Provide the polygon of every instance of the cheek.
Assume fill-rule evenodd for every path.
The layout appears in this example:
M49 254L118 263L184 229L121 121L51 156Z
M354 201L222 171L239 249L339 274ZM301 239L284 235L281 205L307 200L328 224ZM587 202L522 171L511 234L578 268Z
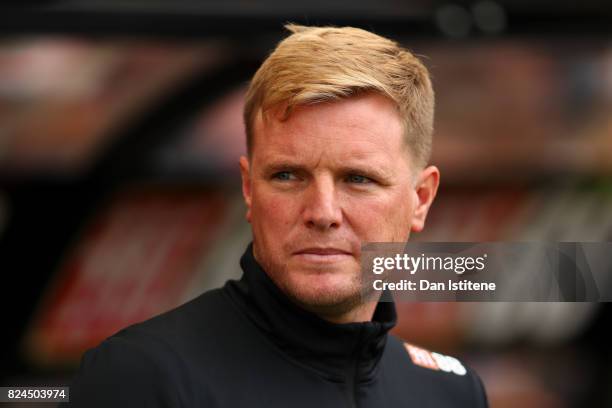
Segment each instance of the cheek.
M350 217L350 222L353 229L363 242L392 242L401 241L407 239L410 229L414 209L412 204L412 200L410 194L400 194L395 192L374 197L370 197L366 198L362 197L347 200L347 218Z
M253 204L252 208L254 229L264 232L284 231L292 225L296 217L297 210L295 205L294 200L289 200L283 195L257 191L253 195Z

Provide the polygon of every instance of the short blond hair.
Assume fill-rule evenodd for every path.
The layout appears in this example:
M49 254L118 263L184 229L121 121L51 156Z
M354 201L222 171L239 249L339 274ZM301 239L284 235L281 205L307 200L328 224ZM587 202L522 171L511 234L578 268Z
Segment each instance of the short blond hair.
M417 165L423 166L428 162L432 143L434 107L434 94L427 68L410 52L391 40L361 29L350 27L311 27L289 24L284 27L293 33L279 43L276 48L262 64L252 79L246 95L244 118L247 137L247 148L250 155L252 148L255 116L260 112L264 113L270 108L280 106L284 108L284 120L288 117L295 106L335 100L366 92L377 92L391 99L396 105L404 126L406 140Z

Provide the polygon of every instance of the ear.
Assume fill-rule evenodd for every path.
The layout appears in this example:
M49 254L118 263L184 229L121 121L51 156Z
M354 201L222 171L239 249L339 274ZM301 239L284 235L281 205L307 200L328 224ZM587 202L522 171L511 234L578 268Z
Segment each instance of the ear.
M440 179L440 173L437 167L433 166L428 166L419 173L415 187L416 204L412 220L411 231L415 232L419 232L423 230L429 209L436 195Z
M246 156L241 156L239 161L242 183L242 191L244 200L247 207L246 218L248 222L251 222L251 213L252 193L251 186L250 167L249 160Z

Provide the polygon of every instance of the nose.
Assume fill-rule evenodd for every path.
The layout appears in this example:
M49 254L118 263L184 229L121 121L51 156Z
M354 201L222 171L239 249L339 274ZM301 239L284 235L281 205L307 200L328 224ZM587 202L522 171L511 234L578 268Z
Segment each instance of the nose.
M340 227L342 220L342 212L336 196L336 189L334 181L330 178L314 180L309 186L304 197L303 217L306 227L323 231Z

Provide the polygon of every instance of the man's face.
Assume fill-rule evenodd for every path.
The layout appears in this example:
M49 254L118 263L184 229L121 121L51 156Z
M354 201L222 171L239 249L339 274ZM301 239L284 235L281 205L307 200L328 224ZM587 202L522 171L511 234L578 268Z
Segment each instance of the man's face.
M287 120L280 121L279 111L269 113L265 120L259 114L254 123L254 141L250 159L242 157L240 162L243 182L243 192L247 206L247 219L252 224L255 257L279 288L298 303L313 311L344 312L359 303L361 295L360 248L364 242L402 242L408 239L411 230L421 230L438 183L438 171L432 167L415 172L410 153L403 139L403 127L395 106L389 99L377 94L366 94L327 103L300 106L294 109Z

